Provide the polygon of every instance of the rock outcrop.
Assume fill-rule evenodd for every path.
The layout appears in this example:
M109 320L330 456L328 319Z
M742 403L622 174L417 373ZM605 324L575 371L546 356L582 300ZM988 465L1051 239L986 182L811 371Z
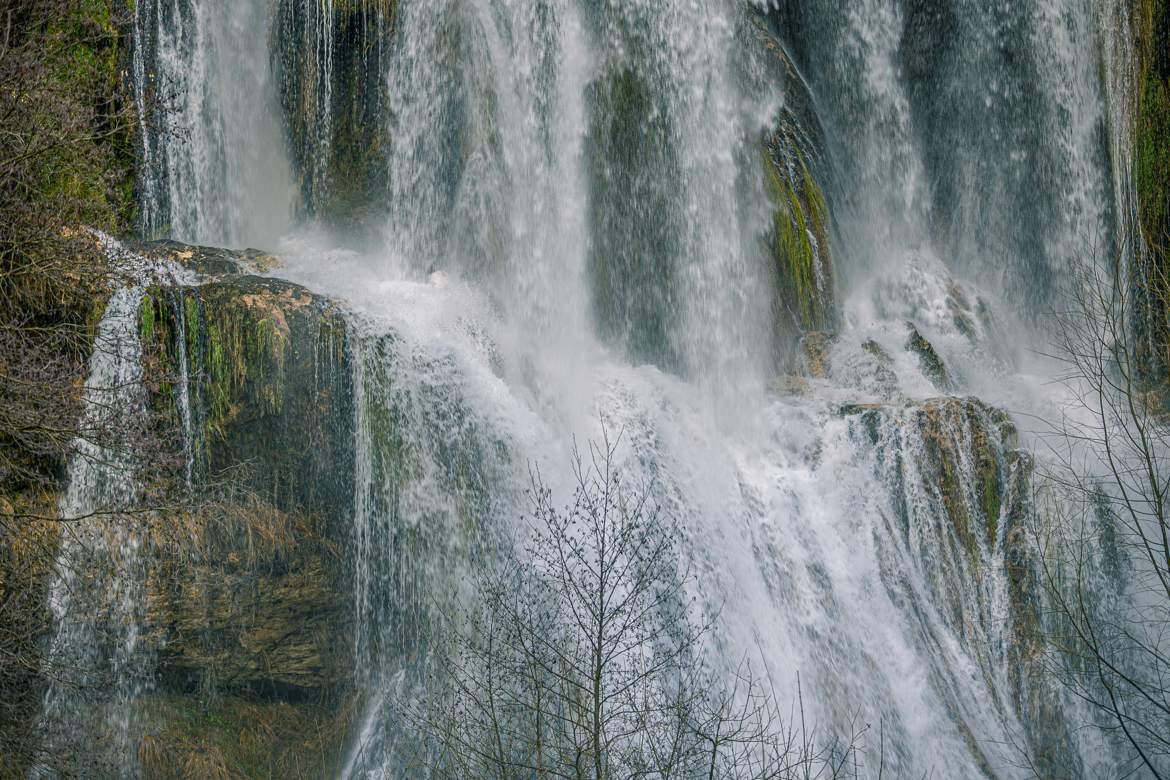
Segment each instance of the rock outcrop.
M200 273L199 284L151 288L143 301L140 324L153 405L179 432L186 461L187 505L159 512L150 527L152 551L147 572L144 635L157 660L157 685L139 706L148 714L140 758L149 777L222 775L315 777L336 770L354 703L351 587L343 564L353 502L352 395L345 322L332 304L296 285L254 274L272 269L276 260L259 252L230 252L160 242L140 249Z
M1081 776L1068 762L1076 759L1065 720L1059 715L1059 695L1045 669L1040 558L1029 519L1033 517L1032 456L1019 448L1017 431L1009 415L974 398L944 397L906 405L856 404L839 410L849 420L858 441L871 445L878 476L889 484L895 500L886 519L891 549L883 579L896 599L910 585L899 569L909 556L929 591L917 594L918 600L935 605L937 618L924 618L924 630L929 632L932 619L944 621L964 641L966 654L977 664L992 690L1005 690L1013 714L1023 725L1038 767L1051 777Z
M917 357L922 372L931 383L940 391L952 390L954 386L951 380L945 364L929 340L925 338L913 323L907 321L906 325L908 333L906 345L906 349L914 353Z
M823 165L821 157L822 135L809 90L783 45L760 21L752 26L756 41L764 50L770 81L782 86L786 101L773 126L761 139L761 157L766 192L774 209L765 243L776 279L776 322L781 338L791 344L801 333L832 328L835 323L834 279L830 237L831 223L829 207L820 178Z

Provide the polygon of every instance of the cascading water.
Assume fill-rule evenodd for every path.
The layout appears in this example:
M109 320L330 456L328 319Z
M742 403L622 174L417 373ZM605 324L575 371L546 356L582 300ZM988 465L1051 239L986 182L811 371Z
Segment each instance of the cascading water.
M140 229L147 237L167 237L227 246L272 243L290 226L294 190L277 113L277 98L268 63L268 14L264 3L240 3L229 14L216 4L197 0L148 0L134 4L133 29L135 40L133 59L134 94L140 121Z
M1099 13L1088 0L998 4L805 0L769 10L716 0L677 3L474 0L468 3L403 1L374 61L384 70L379 145L359 175L384 185L384 246L363 253L328 248L329 239L307 229L282 240L283 274L350 307L356 475L353 538L356 679L369 698L345 768L347 778L395 776L398 702L421 679L434 612L456 597L467 562L523 514L529 464L538 465L553 491L568 489L571 440L622 430L621 467L653 485L655 500L682 524L699 610L721 614L709 651L714 669L763 655L781 697L802 694L808 717L828 734L845 733L858 718L871 725L890 776L1019 777L1022 758L1070 775L1103 776L1112 755L1061 719L1069 704L1028 677L1029 584L1021 574L1030 464L1008 419L978 401L938 394L977 392L993 404L1030 405L1029 380L1012 372L1019 351L999 341L1006 323L1038 321L1087 241L1112 234L1117 191L1104 106L1118 88L1099 85ZM243 2L231 20L197 1L137 4L135 76L144 117L153 94L175 95L190 136L144 131L142 188L147 225L199 243L237 243L279 231L291 188L275 139L276 86L269 70L292 61L282 48L313 40L312 130L289 157L318 191L336 143L336 50L336 3L290 3L276 14L309 37L280 34L264 1ZM771 211L759 166L761 137L796 97L768 79L757 36L773 34L811 88L810 109L820 125L844 324L803 393L775 393L776 355L792 347L772 327L776 294L763 245ZM876 775L879 758L871 744L862 772ZM328 225L324 199L313 215Z
M117 513L132 510L138 494L133 442L127 436L111 436L112 425L141 416L145 399L138 322L141 287L124 287L113 292L98 328L85 389L84 433L69 467L67 489L60 503L60 515L65 521L49 599L55 624L48 654L48 681L41 722L42 748L47 757L44 765L33 768L32 777L81 776L136 777L137 727L133 699L151 684L150 662L139 636L143 605L142 536L131 521Z

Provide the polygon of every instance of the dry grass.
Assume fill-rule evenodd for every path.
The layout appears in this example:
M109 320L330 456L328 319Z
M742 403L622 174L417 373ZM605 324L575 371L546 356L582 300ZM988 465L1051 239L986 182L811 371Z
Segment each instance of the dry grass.
M211 780L245 778L319 778L335 774L344 760L346 736L358 710L354 700L344 701L336 706L253 701L226 697L213 702L198 702L193 697L159 696L147 703L149 732L142 740L139 755L145 776L153 780Z

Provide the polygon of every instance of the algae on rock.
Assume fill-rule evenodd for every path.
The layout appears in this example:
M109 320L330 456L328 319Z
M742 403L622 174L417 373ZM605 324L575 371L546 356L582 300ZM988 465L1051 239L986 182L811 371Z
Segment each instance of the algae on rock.
M140 750L141 763L150 777L189 776L215 768L226 776L266 776L273 771L299 778L336 770L354 704L352 584L345 560L354 483L352 442L353 399L346 323L332 304L291 283L250 275L277 262L262 253L215 250L164 242L140 247L146 252L202 272L199 285L150 288L145 296L139 319L147 371L162 380L152 384L152 405L185 431L190 502L151 514L143 637L155 649L157 685L140 705L154 713ZM246 723L227 729L247 712L268 725Z
M761 138L761 159L766 193L771 203L772 215L765 241L766 251L776 283L775 319L778 331L793 343L805 332L832 329L835 324L834 273L831 250L831 215L823 186L820 181L822 132L816 118L808 88L781 43L766 30L760 22L754 31L766 53L771 78L784 88L785 104L773 125Z

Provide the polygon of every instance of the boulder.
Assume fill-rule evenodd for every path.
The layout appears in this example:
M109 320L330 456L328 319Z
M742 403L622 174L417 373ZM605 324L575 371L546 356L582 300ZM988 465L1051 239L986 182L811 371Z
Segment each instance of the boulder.
M912 322L907 322L908 335L906 345L906 349L916 354L922 371L928 380L940 391L947 391L954 388L944 362L928 339L926 339Z

